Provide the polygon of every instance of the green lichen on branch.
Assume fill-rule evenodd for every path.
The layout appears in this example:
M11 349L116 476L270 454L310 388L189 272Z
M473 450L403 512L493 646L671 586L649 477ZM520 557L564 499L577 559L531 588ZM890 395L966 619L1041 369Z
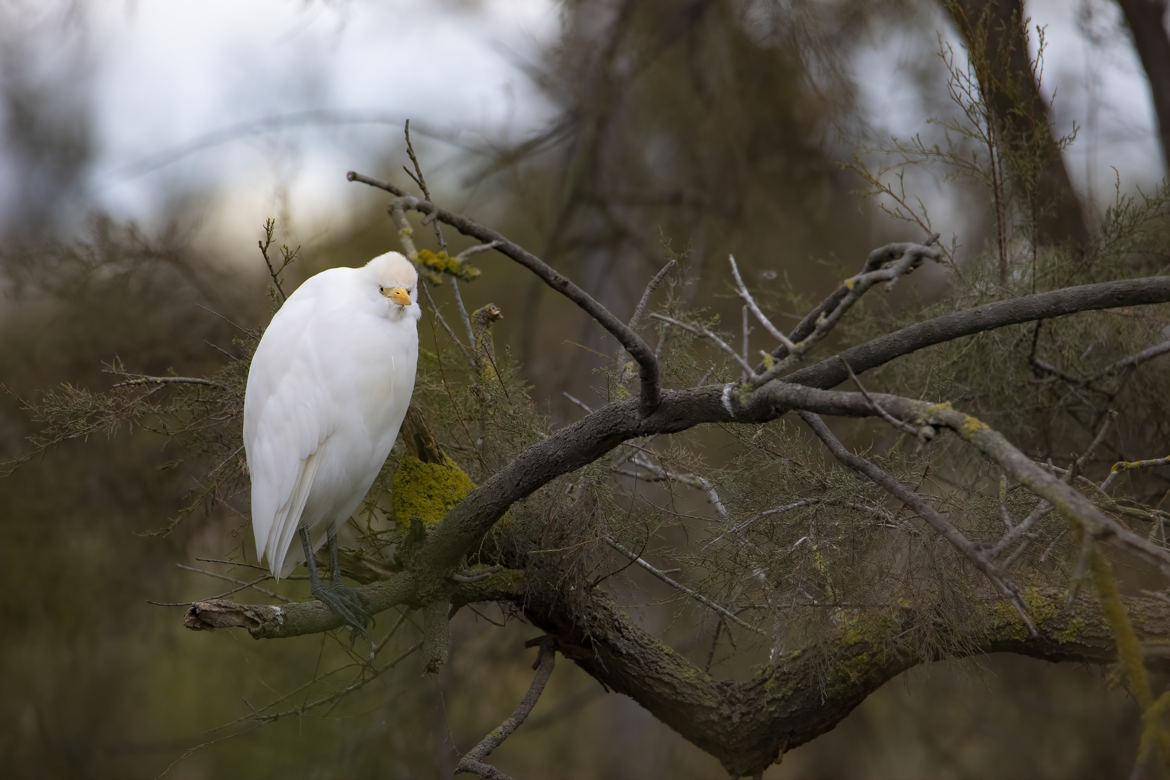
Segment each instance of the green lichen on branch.
M423 274L432 282L439 283L442 275L448 275L464 281L471 281L480 276L481 272L478 268L473 267L457 257L451 256L445 251L436 252L422 248L413 254L412 258Z
M412 518L417 518L426 526L434 525L444 518L449 510L461 501L476 486L471 478L448 456L444 456L444 463L428 463L408 454L397 467L392 482L392 506L395 522L399 530L405 534L409 529Z

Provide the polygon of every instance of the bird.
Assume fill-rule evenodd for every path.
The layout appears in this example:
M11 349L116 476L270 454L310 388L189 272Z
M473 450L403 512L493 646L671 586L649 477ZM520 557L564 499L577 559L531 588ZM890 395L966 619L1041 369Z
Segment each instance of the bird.
M391 451L412 397L418 361L418 274L413 264L400 253L387 251L359 268L336 267L307 278L284 302L266 328L252 358L245 391L243 429L246 462L251 478L251 512L258 561L266 561L273 578L287 577L302 560L308 565L311 592L358 632L362 634L371 617L358 592L341 585L336 531L360 505ZM330 547L330 586L322 585L314 554L326 541Z

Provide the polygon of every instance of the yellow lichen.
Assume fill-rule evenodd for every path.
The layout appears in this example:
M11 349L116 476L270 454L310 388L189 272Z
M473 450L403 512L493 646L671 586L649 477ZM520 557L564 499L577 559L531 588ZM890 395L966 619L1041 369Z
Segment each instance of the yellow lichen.
M1081 640L1084 631L1086 627L1086 623L1081 617L1075 617L1070 619L1065 628L1054 636L1058 643L1065 644L1077 642Z
M480 270L469 265L457 258L449 255L446 251L434 252L430 250L423 249L417 251L412 258L423 270L428 271L433 275L446 274L467 281L474 279L480 275Z
M475 482L448 456L442 464L426 463L413 456L406 456L398 466L392 480L392 509L396 525L403 534L409 529L412 518L418 517L425 527L437 523L475 487Z
M1049 596L1035 588L1030 587L1025 589L1023 600L1029 614L1035 623L1039 625L1058 616L1061 610L1059 604Z
M963 423L961 427L961 433L968 438L988 429L987 425L977 418L970 415L963 415Z
M1004 601L998 601L991 607L994 614L995 636L1000 639L1007 640L1022 641L1027 639L1030 634L1028 627L1010 602Z

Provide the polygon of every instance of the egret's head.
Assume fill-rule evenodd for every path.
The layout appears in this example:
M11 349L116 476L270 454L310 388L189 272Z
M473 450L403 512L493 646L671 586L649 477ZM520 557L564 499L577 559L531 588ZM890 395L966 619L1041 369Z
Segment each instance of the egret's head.
M377 285L378 292L392 303L404 308L412 306L417 299L418 274L414 266L399 252L389 252L373 258L365 267L370 273L373 283Z

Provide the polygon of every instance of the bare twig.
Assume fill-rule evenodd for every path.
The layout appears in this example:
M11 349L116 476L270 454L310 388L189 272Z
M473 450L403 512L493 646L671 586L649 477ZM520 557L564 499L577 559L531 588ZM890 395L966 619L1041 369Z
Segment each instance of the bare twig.
M1127 306L1139 306L1170 301L1170 277L1155 276L1083 285L1013 298L925 320L842 351L841 355L858 374L926 347L1012 324L1054 318L1073 313ZM818 387L831 387L845 380L848 374L835 356L784 376L785 381ZM799 325L793 336L801 332Z
M1101 370L1095 379L1135 368L1142 363L1170 352L1170 341L1165 341L1134 354L1112 364Z
M413 229L406 218L404 210L396 198L388 207L388 211L398 230L398 237L407 256L411 258L416 258L418 254L417 248L413 240ZM462 353L470 365L475 366L476 362L469 346L464 344L458 337L437 306L431 294L429 286L425 284L419 285L427 299L428 308ZM467 335L470 345L474 346L474 337L466 311L462 307L462 301L459 300L461 316L467 324ZM452 277L452 283L457 281Z
M403 168L407 174L418 186L424 197L428 201L432 200L419 160L414 150L410 132L410 119L404 121L404 135L407 153L413 167L413 171ZM441 250L446 250L446 244L440 224L436 222L434 228L437 243Z
M757 378L754 370L745 358L716 334L704 326L694 326L671 317L657 313L650 313L651 317L675 326L694 334L702 336L710 340L723 351L735 359L750 378Z
M759 512L744 520L704 544L702 549L705 549L715 543L729 535L741 532L760 519L818 503L821 499L803 499Z
M921 439L928 439L933 433L933 429L928 426L916 427L895 418L883 409L870 395L846 361L844 357L838 356L855 385L865 398L871 403L873 408L883 420L897 429ZM924 432L931 431L930 435Z
M246 581L197 567L190 566L185 564L177 563L177 568L233 583L241 587L232 590L223 595L228 595L246 588L251 588L270 597L290 604L292 600L265 588L259 587L258 583L268 579L270 575L266 575L252 582ZM209 597L215 599L223 598L221 596Z
M677 261L672 259L663 266L651 279L647 284L639 301L628 323L629 328L636 330L640 326L643 315L651 297L668 273L677 266Z
M718 604L702 594L684 585L671 577L662 570L652 565L639 555L625 547L610 536L605 536L604 539L608 545L664 583L672 587L738 625L764 637L764 632L741 619L734 613Z
M509 776L487 763L486 758L517 730L534 708L542 693L553 671L555 659L555 640L549 635L534 641L539 647L538 657L534 666L535 672L534 677L526 694L511 714L498 726L486 735L481 741L465 754L458 764L456 773L472 773L493 780L510 780Z
M845 281L839 289L806 316L798 325L789 338L794 344L792 349L782 346L773 351L772 356L778 361L765 371L752 379L752 387L757 388L769 381L782 375L830 333L847 311L874 285L886 281L888 287L902 275L911 272L926 258L937 260L941 250L928 245L938 239L935 233L926 244L903 243L888 245L871 252L861 273Z
M465 262L467 258L475 254L495 249L500 245L498 241L491 241L486 243L472 245L457 254L454 258L460 262Z
M123 372L112 372L108 371L105 373L114 373L118 375L132 377L123 381L116 383L111 387L123 387L141 385L187 384L207 386L220 390L227 390L225 386L220 383L205 378L197 377L167 376L153 376Z
M644 451L638 451L630 459L634 464L663 479L678 482L703 491L707 494L708 499L719 515L726 519L728 513L713 484L707 479L697 474L669 470L651 461L649 455Z
M733 255L729 254L729 261L737 292L750 311L772 336L790 353L795 352L795 345L786 335L781 332L761 310L748 290L742 278Z

